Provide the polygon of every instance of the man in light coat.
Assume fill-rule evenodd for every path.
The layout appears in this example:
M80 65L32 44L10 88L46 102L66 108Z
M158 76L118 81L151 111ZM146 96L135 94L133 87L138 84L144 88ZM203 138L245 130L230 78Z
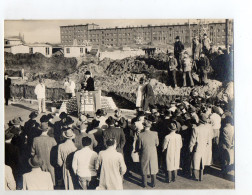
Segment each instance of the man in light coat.
M126 172L127 169L125 164L124 159L122 154L116 151L116 148L117 144L115 139L109 139L105 142L108 148L104 150L99 153L98 158L96 165L96 170L101 169L100 174L100 180L99 185L97 189L102 190L123 190L123 176Z
M172 181L170 180L175 181L176 179L177 171L180 167L180 153L182 146L182 139L180 134L176 134L177 129L177 122L175 121L171 121L171 122L169 125L168 130L171 132L166 136L165 137L163 145L163 153L166 149L166 169L168 173L167 176L167 182L169 183Z
M39 79L39 84L36 85L35 90L36 91L34 91L37 97L38 101L38 112L40 115L42 109L43 114L44 113L46 112L45 101L45 86L44 82L42 78Z
M209 152L211 151L212 139L212 132L213 130L211 124L206 123L208 121L206 116L204 115L206 114L201 114L199 118L200 119L199 126L198 126L193 129L192 135L189 146L190 151L193 155L192 160L193 175L197 181L202 181L203 179L203 173L204 167L205 165L209 165L209 158L212 154L212 152L209 156Z
M63 168L63 177L65 188L65 190L74 190L74 175L72 169L72 161L74 153L77 149L75 146L75 145L72 140L73 138L74 140L75 135L71 129L69 127L68 129L64 129L63 133L63 137L66 139L64 143L60 144L58 148L58 165Z
M156 184L156 175L158 172L158 164L157 147L159 144L158 133L150 130L152 125L150 121L146 120L144 123L145 129L144 127L144 132L140 133L139 135L139 139L137 145L137 151L139 151L140 157L140 161L142 173L142 177L143 187L146 188L147 186L147 175L151 174L151 179L152 187L154 188Z
M33 156L35 157L29 159L29 163L32 168L31 172L25 173L23 176L23 190L54 190L53 183L50 173L42 171L41 168L41 167L43 163L42 159L37 156Z

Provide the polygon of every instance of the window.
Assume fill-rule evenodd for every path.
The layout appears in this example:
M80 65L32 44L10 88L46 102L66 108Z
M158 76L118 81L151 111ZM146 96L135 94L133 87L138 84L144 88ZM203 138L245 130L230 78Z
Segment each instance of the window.
M29 48L29 53L32 54L33 54L33 48Z
M46 55L49 55L50 53L50 51L48 47L44 48L46 49Z
M66 48L66 53L70 53L70 48Z
M80 48L80 53L83 53L83 48Z

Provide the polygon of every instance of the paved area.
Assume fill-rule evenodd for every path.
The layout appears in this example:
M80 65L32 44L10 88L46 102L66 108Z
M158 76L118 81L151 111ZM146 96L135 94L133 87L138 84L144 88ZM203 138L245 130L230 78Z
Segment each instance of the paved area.
M229 177L224 179L220 174L220 170L215 167L211 167L208 172L208 173L204 175L204 179L202 182L198 182L185 177L180 175L178 175L176 182L168 184L164 182L164 173L160 172L157 176L157 184L155 189L234 189L235 185L234 180L234 172L230 173ZM36 103L32 104L24 102L15 102L8 106L5 106L5 123L14 118L21 116L25 123L28 119L28 115L29 117L30 112L36 110L37 106ZM141 186L141 175L131 172L130 176L124 180L124 189L143 189ZM128 112L125 116L132 118L132 112ZM152 189L151 187L146 189ZM113 113L108 113L111 115ZM54 119L57 120L57 117ZM150 177L149 180L150 183ZM49 109L48 112L49 114Z

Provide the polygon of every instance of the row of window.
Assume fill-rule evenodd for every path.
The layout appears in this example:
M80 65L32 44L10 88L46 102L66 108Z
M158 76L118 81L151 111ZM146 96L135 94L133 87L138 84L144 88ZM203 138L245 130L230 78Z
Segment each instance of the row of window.
M45 53L46 55L50 55L50 50L47 46L45 49ZM29 49L29 53L32 54L33 54L33 48L31 46Z
M66 53L68 53L68 55L71 51L71 49L70 48L66 48ZM82 53L84 53L84 48L80 48L80 53L84 54ZM86 54L87 52L87 47L85 50Z

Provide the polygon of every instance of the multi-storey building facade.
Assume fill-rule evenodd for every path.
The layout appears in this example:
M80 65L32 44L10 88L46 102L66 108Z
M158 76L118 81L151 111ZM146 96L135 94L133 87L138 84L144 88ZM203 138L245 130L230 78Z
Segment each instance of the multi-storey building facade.
M208 35L213 44L224 45L226 42L227 35L228 36L229 44L232 44L233 30L233 24L231 19L228 25L226 23L222 23L196 24L171 25L153 26L150 25L146 26L134 27L116 28L99 28L99 26L94 24L63 26L60 27L61 35L61 44L65 46L69 45L73 45L75 38L78 45L90 43L93 45L121 46L125 45L138 44L148 44L152 43L163 44L173 44L176 36L180 36L181 42L190 44L192 37L196 35L201 36L205 31Z

